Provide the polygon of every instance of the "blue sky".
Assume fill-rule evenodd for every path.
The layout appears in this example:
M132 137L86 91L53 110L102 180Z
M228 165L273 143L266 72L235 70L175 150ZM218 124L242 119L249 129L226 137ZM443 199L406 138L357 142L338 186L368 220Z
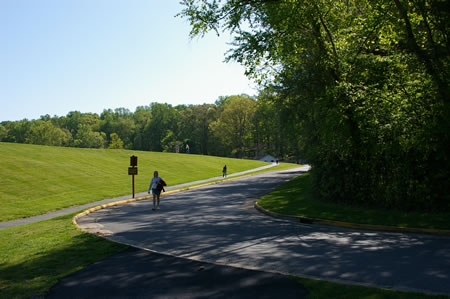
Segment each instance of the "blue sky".
M177 0L0 0L0 120L36 119L45 114L62 116L71 111L102 113L103 109L124 107L134 111L137 106L147 105L152 102L168 103L174 105L212 103L220 96L245 93L255 95L254 84L245 77L243 67L236 63L224 63L224 54L229 48L230 36L224 33L219 37L212 33L201 39L189 40L190 27L187 20L173 17L183 8Z

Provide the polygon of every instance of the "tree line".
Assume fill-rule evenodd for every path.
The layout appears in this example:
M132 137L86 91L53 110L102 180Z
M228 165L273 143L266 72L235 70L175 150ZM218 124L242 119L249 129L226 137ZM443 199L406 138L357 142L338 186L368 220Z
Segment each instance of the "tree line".
M392 208L449 211L450 207L450 95L449 91L450 69L450 17L447 0L350 0L340 1L318 0L249 0L235 1L183 0L184 9L179 15L191 22L191 37L202 36L210 31L218 33L229 32L234 38L226 60L233 60L245 65L248 75L258 81L266 94L272 98L271 104L279 107L290 121L290 128L297 144L297 150L306 156L312 165L313 190L315 198Z
M100 115L93 113L70 112L65 116L42 116L37 120L5 121L0 124L0 141L67 147L125 149L165 152L186 152L186 145L189 145L189 153L230 157L259 157L264 154L271 154L279 158L298 159L295 143L291 139L283 138L283 132L289 132L288 123L284 121L279 109L274 104L271 98L261 95L256 98L245 95L221 97L213 104L171 106L173 105L154 102L147 106L139 106L134 113L124 108L104 110Z

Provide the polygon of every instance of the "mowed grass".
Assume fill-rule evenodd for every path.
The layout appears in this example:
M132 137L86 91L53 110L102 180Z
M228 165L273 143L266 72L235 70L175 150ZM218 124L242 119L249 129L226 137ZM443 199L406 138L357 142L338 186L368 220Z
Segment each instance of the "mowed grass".
M327 201L317 200L312 197L311 182L310 174L305 174L294 179L283 185L261 199L258 202L262 207L270 211L281 214L347 222L361 224L377 225L401 227L431 229L450 229L450 213L407 212L392 209L388 210L348 205Z
M408 292L396 291L371 287L353 285L349 285L329 282L323 280L311 279L296 277L291 277L304 286L305 286L309 293L307 298L310 299L385 299L420 299L424 298L443 299L450 297L443 295L435 295L412 292Z
M71 221L73 214L38 222L0 230L0 298L28 298L43 295L60 279L86 266L113 254L124 250L127 246L102 239L94 235L84 233L75 228Z
M268 165L264 162L192 155L115 150L97 150L53 147L4 143L0 143L0 199L0 221L41 214L53 210L131 193L131 178L127 173L130 155L138 156L139 174L136 178L136 192L146 191L154 170L158 170L160 174L170 185L174 185L212 177L221 176L222 167L226 163L229 174ZM60 279L90 264L123 250L128 247L80 231L74 227L71 221L74 214L64 216L25 225L0 230L0 298L26 298L43 295ZM294 164L283 164L275 168L281 170L299 166Z
M248 161L217 158L208 161L209 157L191 155L179 158L174 154L163 154L122 151L88 150L57 148L0 143L0 158L2 173L0 174L1 214L16 209L18 215L23 215L42 205L47 206L42 211L64 207L63 203L68 206L129 193L130 178L126 173L130 155L135 154L139 156L139 167L140 173L136 178L139 191L144 191L154 169L160 170L162 176L172 185L194 180L220 175L223 164L227 164L230 173L244 170L243 164ZM0 230L0 298L26 298L45 295L58 280L95 262L126 249L127 247L80 231L74 227L71 221L74 214L64 216L38 222ZM299 282L307 287L310 298L427 298L431 296L343 285L307 279L297 278ZM4 205L9 204L5 199L7 193L9 200L16 200L16 206L5 208ZM287 169L297 165L282 164L275 169ZM265 163L248 164L247 168L255 168ZM162 162L157 159L174 161L179 164ZM46 196L49 190L54 192L52 197ZM26 205L26 209L20 209L19 205ZM204 166L195 165L196 161ZM99 171L99 167L108 171ZM30 214L40 214L36 211Z
M187 154L163 153L121 150L84 149L43 146L0 142L0 221L5 221L42 214L71 206L78 205L132 193L131 184L132 177L128 175L129 157L133 155L138 156L138 166L139 174L135 177L136 193L146 191L154 170L158 170L162 178L170 185L174 185L222 175L222 168L226 163L229 174L259 167L269 164L261 161L235 159Z
M27 298L45 296L53 285L66 276L102 259L125 250L127 246L115 243L80 231L74 227L71 221L74 214L64 216L25 225L0 230L0 298ZM292 277L308 289L308 298L324 299L333 298L352 299L382 299L387 298L398 299L421 298L449 298L445 296L436 296L404 292L399 292L374 288L333 283L326 281Z

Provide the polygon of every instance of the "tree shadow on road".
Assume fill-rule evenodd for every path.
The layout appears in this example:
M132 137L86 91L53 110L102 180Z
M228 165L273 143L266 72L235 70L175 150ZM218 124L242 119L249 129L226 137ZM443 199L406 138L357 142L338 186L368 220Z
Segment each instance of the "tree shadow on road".
M67 296L79 298L115 297L150 298L162 297L167 298L306 298L307 292L303 286L295 281L283 275L235 268L193 261L132 248L124 252L101 261L64 279L50 291L48 298L59 298Z

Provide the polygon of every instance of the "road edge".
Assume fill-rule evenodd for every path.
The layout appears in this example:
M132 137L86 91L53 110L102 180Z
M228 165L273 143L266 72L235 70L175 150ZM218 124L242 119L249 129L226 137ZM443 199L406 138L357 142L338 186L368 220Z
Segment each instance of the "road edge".
M256 267L243 266L239 264L231 263L233 264L220 263L198 259L191 257L188 258L157 251L126 242L109 239L102 235L93 233L97 236L113 242L125 245L142 250L176 258L181 258L221 266L226 266L250 270L265 272L275 273L287 276L293 276L292 274L273 270L269 271L260 269ZM397 289L378 286L366 283L350 282L338 279L325 279L307 275L293 275L297 277L334 283L345 285L367 287L393 291L410 292L421 294L440 295L444 293L429 292L424 290L411 288L403 288ZM363 228L356 224L304 217L285 215L269 211L263 208L255 201L254 207L260 212L275 218L287 220L304 223L330 225L339 226L335 224L337 223L356 225L352 228ZM114 206L119 206L134 202L152 198L152 195L143 196L109 203L90 208L76 215L72 218L72 222L77 229L86 233L92 234L78 225L77 220L82 217L98 210ZM225 182L252 176L258 174L249 174L241 176L230 178L198 185L194 186L186 187L161 193L161 196L187 191ZM445 232L450 235L450 230Z
M115 206L119 206L134 202L153 198L153 195L149 194L144 196L122 200L116 201L109 203L96 206L85 210L75 215L72 219L72 223L80 230L84 232L88 232L83 229L78 225L77 220L82 217L99 210ZM186 187L161 193L161 196L164 196L176 193L192 190L208 186L239 179L245 178L251 176L258 174L247 174L249 175L244 175L215 181L198 185Z
M413 228L376 225L362 224L330 220L314 218L302 216L297 216L281 214L274 212L268 210L264 208L257 202L255 202L254 206L256 210L266 215L270 216L274 218L286 220L294 222L302 223L307 224L317 224L324 225L341 227L355 229L361 229L375 231L391 232L410 233L414 233L429 234L443 236L450 236L450 230L438 229Z

